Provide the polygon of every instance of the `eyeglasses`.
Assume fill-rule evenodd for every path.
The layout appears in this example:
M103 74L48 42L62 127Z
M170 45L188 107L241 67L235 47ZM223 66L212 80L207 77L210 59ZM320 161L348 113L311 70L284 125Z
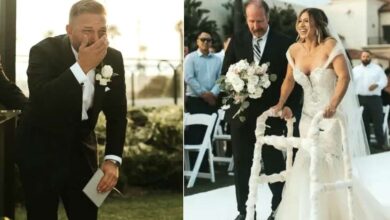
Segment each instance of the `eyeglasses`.
M210 38L200 38L198 39L202 42L212 42L212 39Z

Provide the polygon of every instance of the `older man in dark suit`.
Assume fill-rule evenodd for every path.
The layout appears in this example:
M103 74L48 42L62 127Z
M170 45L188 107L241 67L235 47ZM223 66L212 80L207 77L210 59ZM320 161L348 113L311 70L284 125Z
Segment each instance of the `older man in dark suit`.
M2 105L7 109L23 109L23 108L27 102L27 99L20 89L13 83L7 78L3 69L1 62L1 56L0 58L0 105Z
M270 63L269 72L271 75L271 84L269 88L265 89L261 98L257 99L249 99L250 105L243 113L246 119L243 123L237 117L233 119L232 117L237 110L239 106L232 106L226 113L227 117L230 118L232 142L235 168L234 170L236 191L237 207L240 214L235 218L238 220L246 218L246 202L249 191L248 184L254 149L256 139L255 136L256 120L259 115L273 106L278 102L281 86L286 72L287 62L285 54L289 46L293 41L289 38L276 32L268 25L269 17L269 8L266 2L258 0L251 0L245 4L245 8L246 22L248 27L233 36L227 49L223 63L222 74L226 74L229 66L243 59L247 59L250 62L255 62L260 65L268 62ZM262 154L264 163L265 173L268 174L277 173L285 169L285 162L282 152L271 146L263 148ZM285 122L279 118L269 118L266 123L271 126L266 129L266 134L281 135L285 132ZM269 219L273 219L273 214L281 200L281 195L284 184L279 182L269 185L273 195L272 202L272 212ZM300 91L294 91L288 103L295 112L299 107ZM283 111L284 115L292 114L291 108L286 107Z
M106 144L104 161L100 166L104 174L97 187L97 191L104 192L109 191L116 185L118 177L125 136L127 104L126 102L123 59L120 52L109 47L106 35L107 30L105 8L95 0L81 0L72 6L69 17L69 23L66 28L68 34L45 39L31 48L27 73L30 92L30 102L25 108L18 131L19 148L17 156L26 197L27 219L57 219L57 211L60 198L63 203L69 219L97 219L97 208L82 191L83 188L97 169L97 145L94 130L99 114L102 110L106 117Z

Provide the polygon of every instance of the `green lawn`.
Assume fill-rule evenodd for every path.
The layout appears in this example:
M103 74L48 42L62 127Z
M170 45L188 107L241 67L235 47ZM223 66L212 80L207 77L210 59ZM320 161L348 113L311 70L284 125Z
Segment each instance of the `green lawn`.
M133 193L130 195L126 195L126 198L114 197L108 198L99 210L99 220L183 220L183 194L179 192L155 191L138 191L137 193ZM16 212L16 220L22 220L26 219L25 209L22 207L17 207ZM59 220L67 220L64 210L61 205L59 213Z

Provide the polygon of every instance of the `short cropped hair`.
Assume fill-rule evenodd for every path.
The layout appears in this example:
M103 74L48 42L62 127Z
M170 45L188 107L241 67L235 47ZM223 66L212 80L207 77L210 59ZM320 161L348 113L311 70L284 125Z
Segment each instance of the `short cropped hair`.
M87 13L97 14L102 15L106 15L106 11L103 5L100 3L94 0L81 0L77 2L71 7L71 9L69 15L69 23L71 23L74 18L82 14Z

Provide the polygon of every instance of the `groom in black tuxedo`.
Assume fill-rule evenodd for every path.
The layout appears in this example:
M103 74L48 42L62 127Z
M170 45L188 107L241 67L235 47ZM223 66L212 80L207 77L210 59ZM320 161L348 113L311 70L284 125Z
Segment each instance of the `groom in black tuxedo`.
M26 199L27 216L28 220L43 219L57 219L57 211L60 198L70 219L97 219L97 206L81 191L98 167L97 154L97 143L94 130L100 111L106 115L106 144L104 160L100 166L104 174L97 187L97 191L104 192L111 190L117 182L125 138L127 105L126 101L123 58L120 52L112 48L108 47L106 19L106 14L103 5L93 0L81 0L72 6L69 17L69 23L66 28L68 34L49 38L40 42L31 48L27 73L30 92L30 102L25 108L18 131L18 145L17 158ZM110 82L105 83L105 79Z
M234 173L236 192L236 196L239 214L236 219L245 219L246 215L246 202L248 197L249 189L248 185L254 149L256 122L257 117L277 103L280 95L280 88L284 79L287 67L286 52L289 46L293 41L287 37L276 32L268 25L269 13L269 8L265 1L251 0L245 4L245 12L247 28L233 36L225 54L222 70L222 74L226 74L229 66L243 59L260 64L269 62L270 64L268 71L271 76L271 84L269 88L265 89L261 98L257 99L249 99L250 105L243 113L246 118L245 122L241 122L238 117L232 118L239 106L233 105L226 113L226 117L230 118L234 163ZM262 154L264 163L265 172L267 175L285 170L285 161L282 152L271 146L263 148ZM266 123L271 126L266 129L266 135L281 135L285 133L285 121L279 118L269 118ZM267 219L273 219L274 212L281 201L281 195L284 183L280 183L269 184L273 195L272 200L272 215ZM294 91L291 96L287 104L296 112L298 109L300 97L299 91ZM292 114L291 110L288 106L283 109L283 114Z

